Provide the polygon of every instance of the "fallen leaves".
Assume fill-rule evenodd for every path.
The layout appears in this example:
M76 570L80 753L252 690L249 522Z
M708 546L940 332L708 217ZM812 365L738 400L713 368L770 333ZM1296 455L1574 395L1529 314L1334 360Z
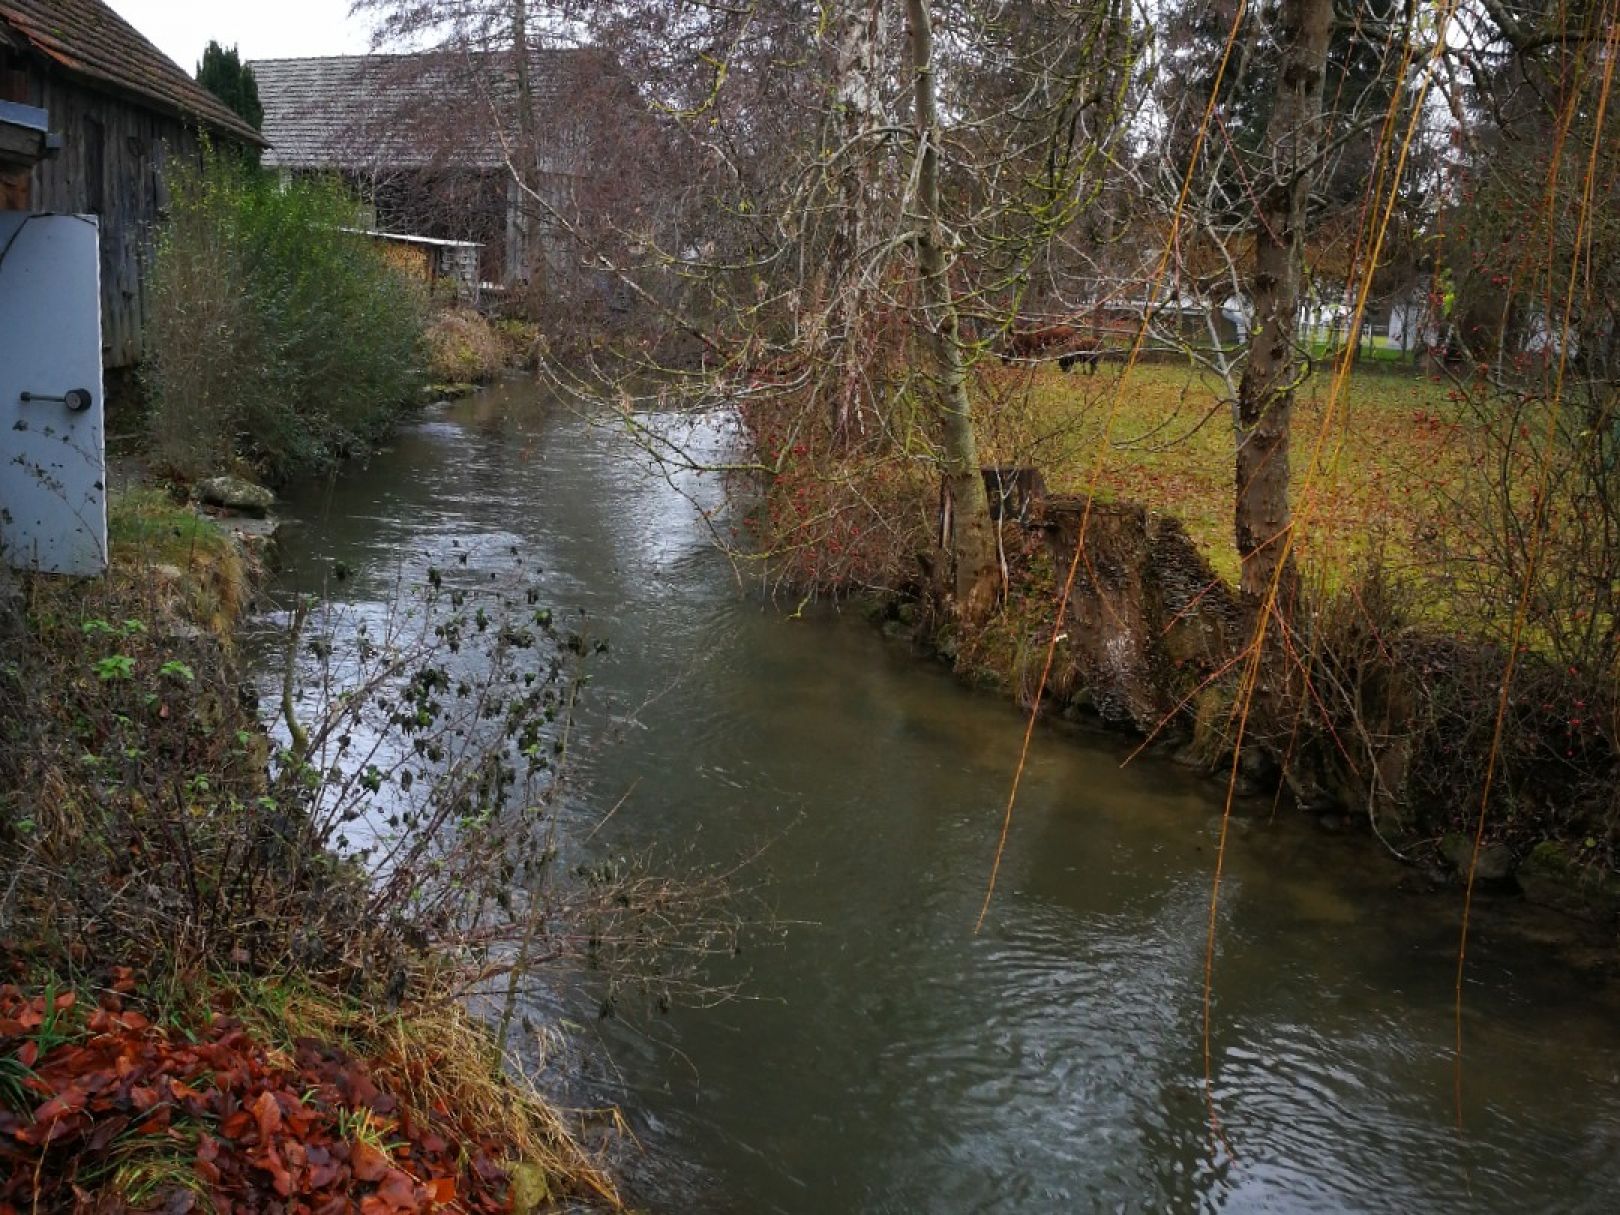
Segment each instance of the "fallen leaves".
M0 986L0 1057L20 1079L25 1101L0 1102L0 1215L77 1209L129 1144L162 1154L195 1174L196 1187L174 1184L151 1198L151 1209L176 1213L209 1206L220 1215L265 1211L286 1215L399 1215L447 1207L490 1215L510 1208L510 1182L494 1144L470 1143L430 1117L408 1117L359 1060L313 1040L298 1040L292 1058L271 1054L228 1015L216 1014L195 1041L155 1028L146 1016L123 1008L120 996L134 989L132 977L120 970L101 1007L67 1016L77 1006L75 993L28 999L15 985ZM39 1031L48 1019L55 1028L43 1047Z

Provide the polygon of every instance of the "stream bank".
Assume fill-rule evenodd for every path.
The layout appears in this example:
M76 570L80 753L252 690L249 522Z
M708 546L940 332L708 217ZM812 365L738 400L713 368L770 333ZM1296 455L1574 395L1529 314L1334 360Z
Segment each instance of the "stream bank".
M1482 1210L1605 1210L1616 1183L1620 999L1602 967L1573 968L1547 955L1565 919L1506 899L1477 906L1465 986L1463 1132L1453 1109L1453 990L1460 899L1440 897L1373 847L1332 842L1315 822L1251 799L1235 806L1217 925L1211 1079L1234 1154L1210 1149L1200 1028L1212 865L1223 810L1218 788L1173 764L1123 763L1134 745L1125 735L1085 729L1037 730L997 895L982 933L972 934L1024 725L1003 693L978 694L860 622L812 608L788 621L767 598L743 593L709 529L724 490L711 478L652 467L615 416L583 417L512 383L427 415L366 471L292 498L277 595L334 590L352 622L381 620L399 584L432 567L483 580L520 551L540 601L561 613L583 607L611 650L593 665L593 696L559 829L582 865L653 854L740 872L768 893L786 942L753 941L704 967L714 992L741 985L747 999L604 1019L594 999L535 992L531 1015L575 1020L601 1048L573 1080L576 1105L618 1104L632 1127L620 1165L637 1201L654 1209L818 1215L828 1210L1041 1213L1065 1209ZM730 420L649 415L640 421L720 456L744 437ZM528 1057L537 1074L558 1078L556 1059L536 1045Z
M247 509L249 517L211 516L157 488L129 484L114 493L110 510L111 568L98 580L0 576L0 841L9 862L0 908L0 1210L63 1210L92 1201L101 1209L263 1210L299 1195L311 1204L397 1213L443 1208L526 1213L571 1204L618 1210L615 1184L574 1137L575 1125L504 1064L490 1027L458 999L454 975L466 959L422 932L389 945L356 914L373 896L361 870L311 835L308 814L320 782L267 731L257 678L243 648L243 625L266 581L274 526L266 494L227 484L201 487L215 507Z
M888 548L873 555L862 576L867 588L851 592L844 582L793 581L799 590L848 598L886 633L943 662L973 686L993 689L1027 712L1034 702L1065 576L1085 538L1041 706L1041 713L1132 737L1143 752L1204 774L1243 797L1264 799L1398 860L1443 897L1460 895L1472 876L1481 894L1555 910L1573 919L1568 935L1584 965L1593 964L1592 943L1607 941L1612 968L1620 905L1613 781L1620 762L1603 722L1613 719L1583 683L1533 653L1521 654L1499 746L1489 728L1506 655L1496 648L1419 623L1376 570L1337 591L1309 590L1300 676L1272 727L1238 703L1248 636L1236 597L1176 519L1128 502L1047 495L1035 470L986 469L984 475L1001 527L1006 576L1003 609L984 622L966 624L952 611L938 553ZM794 553L799 571L838 568L852 558L838 550L835 561ZM1494 764L1495 778L1476 853L1482 774Z

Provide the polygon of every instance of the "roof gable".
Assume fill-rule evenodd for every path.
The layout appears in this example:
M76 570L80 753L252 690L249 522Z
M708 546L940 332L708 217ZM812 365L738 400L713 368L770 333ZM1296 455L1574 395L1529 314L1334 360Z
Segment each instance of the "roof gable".
M263 131L272 148L263 161L268 167L379 172L443 167L501 169L507 166L516 110L515 89L507 56L493 52L444 52L256 60L250 62L264 109ZM597 55L585 49L537 51L532 76L537 110L553 105L576 72L598 70Z
M71 74L166 113L197 120L239 141L263 146L263 137L186 73L124 19L99 0L0 0L0 27L9 27L26 47Z

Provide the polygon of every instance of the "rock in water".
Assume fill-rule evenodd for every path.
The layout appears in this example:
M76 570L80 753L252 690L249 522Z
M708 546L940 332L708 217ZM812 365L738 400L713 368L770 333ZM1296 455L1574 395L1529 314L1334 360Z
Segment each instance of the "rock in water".
M1514 872L1514 855L1506 845L1498 843L1485 844L1479 851L1476 866L1474 862L1474 842L1472 838L1458 833L1445 835L1441 842L1441 852L1451 864L1458 877L1466 881L1471 867L1477 880L1489 883L1504 880Z
M199 501L205 504L253 516L264 516L275 503L274 494L269 489L235 475L221 475L200 482L196 487L196 495Z

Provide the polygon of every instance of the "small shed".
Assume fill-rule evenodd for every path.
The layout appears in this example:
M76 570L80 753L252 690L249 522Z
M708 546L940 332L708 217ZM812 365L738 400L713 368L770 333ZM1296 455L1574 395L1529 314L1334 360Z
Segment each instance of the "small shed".
M107 369L131 367L142 357L147 296L146 275L154 229L167 202L165 167L177 157L198 163L204 132L217 143L264 147L262 137L100 0L0 0L0 103L11 103L0 116L0 209L91 214L100 217L103 357Z
M480 262L482 245L476 242L444 239L375 230L345 229L368 238L379 247L390 263L409 276L420 279L433 291L448 291L456 300L477 307L480 301Z

